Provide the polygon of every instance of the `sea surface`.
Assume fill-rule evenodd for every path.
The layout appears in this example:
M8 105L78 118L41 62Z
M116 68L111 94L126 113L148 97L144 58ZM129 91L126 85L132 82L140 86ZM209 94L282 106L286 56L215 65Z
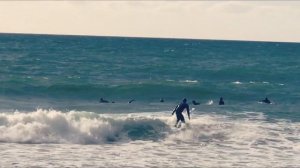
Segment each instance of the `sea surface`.
M141 38L46 35L45 35L0 34L0 168L13 167L123 167L231 167L255 168L264 167L300 168L300 43L261 42L204 40ZM184 113L187 122L179 128L175 128L176 117L171 115L174 108L183 98L187 98L191 112L191 119ZM260 103L266 96L271 100L271 104ZM217 104L221 96L226 104L221 106ZM99 103L100 98L107 99L110 103ZM192 105L192 100L198 101L200 105Z

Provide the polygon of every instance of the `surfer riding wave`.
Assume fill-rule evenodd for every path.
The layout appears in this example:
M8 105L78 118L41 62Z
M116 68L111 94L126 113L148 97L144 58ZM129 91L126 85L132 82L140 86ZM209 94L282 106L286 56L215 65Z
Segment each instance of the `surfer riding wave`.
M177 105L175 109L173 110L172 115L176 112L177 121L176 122L175 127L180 127L180 125L178 125L179 121L182 121L180 122L185 123L185 121L184 117L182 113L184 110L185 108L186 110L188 115L189 121L190 119L190 113L189 106L187 102L187 100L185 97L182 102L178 105Z

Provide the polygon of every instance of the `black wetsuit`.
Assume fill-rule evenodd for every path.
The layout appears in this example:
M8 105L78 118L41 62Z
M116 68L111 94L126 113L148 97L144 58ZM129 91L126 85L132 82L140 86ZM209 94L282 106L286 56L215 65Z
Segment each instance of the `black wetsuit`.
M192 100L193 105L200 105L200 103L195 101L194 99L193 102Z
M271 104L270 100L267 98L261 101L262 102L267 104Z
M220 98L219 105L224 105L225 104L223 98Z
M182 102L181 104L177 106L173 112L173 113L176 112L177 122L178 123L179 121L183 121L181 122L185 123L185 121L184 117L182 113L184 110L185 109L187 110L188 116L190 115L189 112L189 105L186 103Z
M99 102L102 103L108 103L110 102L106 100L105 101L102 97Z

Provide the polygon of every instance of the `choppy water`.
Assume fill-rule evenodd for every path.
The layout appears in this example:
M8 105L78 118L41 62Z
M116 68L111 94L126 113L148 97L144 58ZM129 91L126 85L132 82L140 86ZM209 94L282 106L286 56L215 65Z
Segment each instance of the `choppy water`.
M0 167L173 167L300 167L300 116L299 107L300 43L282 43L194 40L127 38L73 36L53 36L0 34L0 152L1 156ZM176 104L180 102L183 97L187 98L192 109L191 120L181 129L174 128L175 118L171 113ZM267 96L273 104L262 104L257 102ZM115 103L102 104L98 103L100 96ZM225 101L225 106L216 105L221 95ZM191 104L192 99L201 103L197 106ZM135 99L134 103L128 104L130 99ZM165 102L158 102L163 97Z

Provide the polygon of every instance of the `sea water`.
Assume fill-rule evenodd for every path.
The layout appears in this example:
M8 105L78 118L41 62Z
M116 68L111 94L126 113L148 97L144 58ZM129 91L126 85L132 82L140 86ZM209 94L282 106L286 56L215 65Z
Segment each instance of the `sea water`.
M0 167L210 167L300 167L300 88L300 43L260 42L203 40L139 38L40 35L0 34ZM176 105L181 102L183 98L187 98L191 112L191 121L186 118L187 124L182 124L180 129L174 127L176 120L171 114ZM266 97L270 98L272 104L258 103ZM222 96L226 105L220 107L217 102ZM107 99L111 103L99 103L100 98ZM193 105L191 100L199 101L201 105Z

